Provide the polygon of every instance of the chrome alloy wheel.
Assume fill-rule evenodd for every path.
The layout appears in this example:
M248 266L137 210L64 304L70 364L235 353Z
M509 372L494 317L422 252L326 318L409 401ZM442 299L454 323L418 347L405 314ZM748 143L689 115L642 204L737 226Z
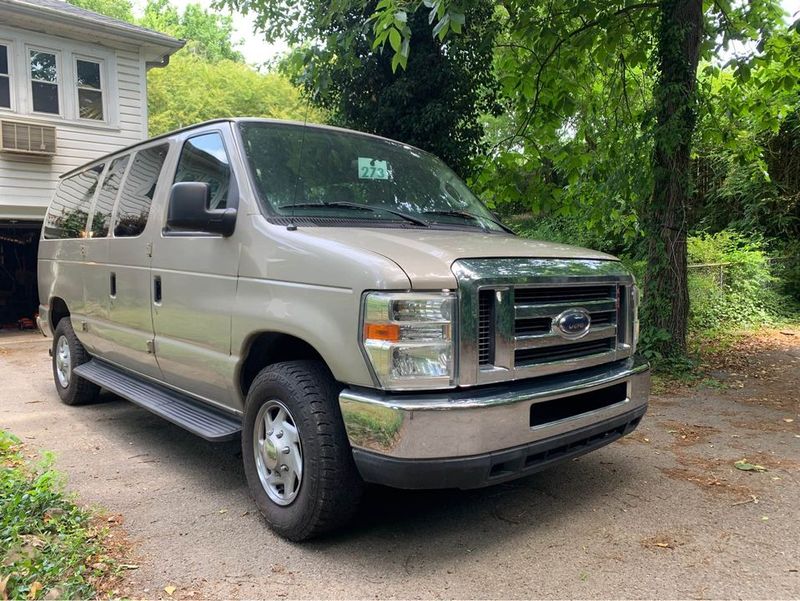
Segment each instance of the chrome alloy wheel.
M71 373L71 356L69 343L66 337L62 335L59 339L56 346L56 352L54 357L57 377L62 388L68 388L70 383Z
M283 403L277 400L269 400L260 408L255 420L254 427L253 448L258 475L262 486L271 500L280 505L285 506L291 504L298 494L302 481L303 464L302 447L297 427L291 414Z

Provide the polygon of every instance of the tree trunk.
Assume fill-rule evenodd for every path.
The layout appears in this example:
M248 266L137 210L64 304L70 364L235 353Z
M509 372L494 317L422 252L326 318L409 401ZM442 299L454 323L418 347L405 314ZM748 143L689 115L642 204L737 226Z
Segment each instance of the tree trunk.
M643 214L648 241L643 317L647 328L667 333L669 337L658 335L650 338L655 350L666 356L685 354L688 323L687 256L686 234L688 201L690 197L690 149L696 122L696 80L703 21L702 0L661 0L660 11L658 54L659 76L654 92L658 122L654 134L654 150L653 159L654 189Z

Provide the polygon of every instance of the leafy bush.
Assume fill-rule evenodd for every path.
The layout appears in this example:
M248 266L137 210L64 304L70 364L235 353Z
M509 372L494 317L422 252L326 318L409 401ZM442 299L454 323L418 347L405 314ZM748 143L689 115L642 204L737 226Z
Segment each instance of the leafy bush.
M531 239L569 244L616 254L624 247L620 236L606 235L598 235L595 230L590 230L580 218L556 215L543 215L541 216L510 216L505 219L519 235Z
M739 233L727 230L714 234L705 234L689 237L688 242L689 264L701 265L689 269L690 330L696 333L721 327L766 325L788 317L797 309L796 305L781 292L779 280L771 271L764 241L758 238L749 238Z
M46 456L36 465L31 465L24 457L19 440L7 432L0 430L0 554L2 565L0 573L0 592L4 599L40 599L49 592L57 598L91 598L95 596L92 579L103 566L92 565L91 560L102 551L102 539L90 525L91 514L76 505L62 493L61 477L51 469L52 457Z
M800 301L800 241L795 241L786 245L782 250L782 254L786 259L778 265L777 272L783 284L783 291L790 296L796 301Z

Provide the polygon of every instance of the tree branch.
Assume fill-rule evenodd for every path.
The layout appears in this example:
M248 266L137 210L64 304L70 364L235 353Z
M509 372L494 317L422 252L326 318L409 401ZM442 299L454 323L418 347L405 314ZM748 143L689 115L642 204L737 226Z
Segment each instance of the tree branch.
M659 2L646 2L638 4L632 5L621 8L614 12L587 22L580 27L567 34L564 38L559 39L541 63L536 78L534 101L527 118L522 122L526 129L532 117L538 108L541 89L541 77L548 63L565 42L606 21L627 14L632 11L638 10L658 8Z

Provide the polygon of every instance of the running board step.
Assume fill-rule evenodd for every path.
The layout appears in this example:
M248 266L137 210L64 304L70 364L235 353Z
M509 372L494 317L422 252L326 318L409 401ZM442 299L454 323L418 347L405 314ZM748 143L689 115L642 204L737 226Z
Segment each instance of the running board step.
M92 360L73 369L74 373L134 403L204 439L215 442L233 439L241 432L241 421L235 417L224 413L159 385L140 380L114 367L96 359Z

